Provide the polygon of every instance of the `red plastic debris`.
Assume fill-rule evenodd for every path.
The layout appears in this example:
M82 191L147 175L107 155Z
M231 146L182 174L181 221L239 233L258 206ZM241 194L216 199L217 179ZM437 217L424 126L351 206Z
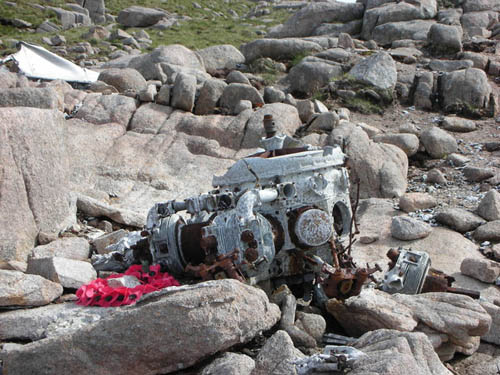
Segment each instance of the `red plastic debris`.
M99 278L79 288L76 293L77 299L77 304L87 306L92 306L113 307L134 304L140 299L142 295L157 291L170 286L180 286L179 282L169 274L160 272L160 265L149 266L149 272L143 272L141 265L133 265L123 274L115 274L110 276L105 279ZM113 288L108 285L108 279L123 277L124 275L135 276L142 284L133 288L121 287Z

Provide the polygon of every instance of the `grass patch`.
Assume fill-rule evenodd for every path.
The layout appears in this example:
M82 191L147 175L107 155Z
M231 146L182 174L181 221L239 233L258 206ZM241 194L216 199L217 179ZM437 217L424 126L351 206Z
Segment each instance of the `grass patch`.
M296 55L290 60L289 67L291 68L297 65L306 57L312 54L310 53L312 52L305 51Z
M346 107L355 111L365 114L372 114L374 113L382 115L384 112L383 108L379 105L372 102L366 99L361 98L357 97L352 97L354 98L349 98L343 99L343 102Z
M273 10L270 5L271 14L257 18L240 18L250 12L258 4L249 0L230 0L228 4L225 0L197 0L202 9L194 8L192 0L143 0L136 2L129 0L106 0L106 11L116 16L122 10L133 5L162 9L171 14L174 13L187 19L179 21L179 25L163 31L150 28L143 28L151 36L152 44L149 48L145 48L142 52L147 52L161 45L176 44L181 44L191 49L199 49L218 44L231 44L238 48L241 44L260 38L256 31L268 28L283 22L290 17L290 12L286 10ZM22 29L0 23L0 38L4 41L10 39L38 44L47 47L42 41L43 37L50 37L57 34L65 36L69 45L73 43L84 41L81 37L89 29L84 27L68 30L62 30L55 33L38 34L33 31L46 20L59 24L54 12L49 10L38 10L30 4L67 8L64 0L50 0L50 4L43 0L17 0L17 6L11 7L0 1L0 20L5 20L17 18L27 21L33 25L33 29ZM103 57L110 51L107 45L98 40L91 40L91 44L103 51ZM0 49L0 55L6 55L12 53L16 49L8 48ZM234 11L241 17L236 19L232 18L230 10ZM126 29L117 25L130 33L138 29ZM65 56L71 60L73 56Z

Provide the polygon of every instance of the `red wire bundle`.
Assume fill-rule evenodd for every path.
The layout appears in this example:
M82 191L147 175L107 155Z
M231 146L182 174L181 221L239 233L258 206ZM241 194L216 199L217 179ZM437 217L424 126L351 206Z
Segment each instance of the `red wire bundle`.
M76 293L77 299L77 304L87 306L93 306L112 307L133 304L143 295L149 293L171 286L180 286L179 282L167 273L161 273L159 265L149 266L149 272L142 272L142 265L133 265L123 274L115 274L110 276L105 279L99 278L79 288ZM125 275L135 276L142 284L132 288L122 287L113 288L108 285L108 279L119 278Z

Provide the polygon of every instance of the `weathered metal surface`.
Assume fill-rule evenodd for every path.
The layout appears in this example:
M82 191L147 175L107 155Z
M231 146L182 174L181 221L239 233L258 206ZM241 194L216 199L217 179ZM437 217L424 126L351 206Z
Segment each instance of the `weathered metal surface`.
M431 264L430 258L428 254L423 252L401 249L396 250L392 249L387 254L391 261L392 268L384 275L384 281L382 285L382 290L391 293L416 294L421 292Z

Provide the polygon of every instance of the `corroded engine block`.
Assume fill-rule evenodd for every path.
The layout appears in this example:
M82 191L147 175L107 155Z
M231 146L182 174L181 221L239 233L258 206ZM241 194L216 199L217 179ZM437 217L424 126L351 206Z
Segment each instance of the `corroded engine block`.
M273 119L267 116L263 119L267 137L262 139L263 151L237 161L224 175L212 178L213 191L179 201L158 202L149 212L144 230L113 246L113 250L120 250L125 263L136 262L140 259L162 265L175 275L179 276L188 273L203 279L230 277L255 284L265 280L273 280L278 283L308 285L307 290L321 282L328 297L344 298L359 293L362 284L374 270L358 269L340 243L350 232L352 225L348 173L344 166L345 156L339 147L316 148L300 145L291 137L276 135Z

